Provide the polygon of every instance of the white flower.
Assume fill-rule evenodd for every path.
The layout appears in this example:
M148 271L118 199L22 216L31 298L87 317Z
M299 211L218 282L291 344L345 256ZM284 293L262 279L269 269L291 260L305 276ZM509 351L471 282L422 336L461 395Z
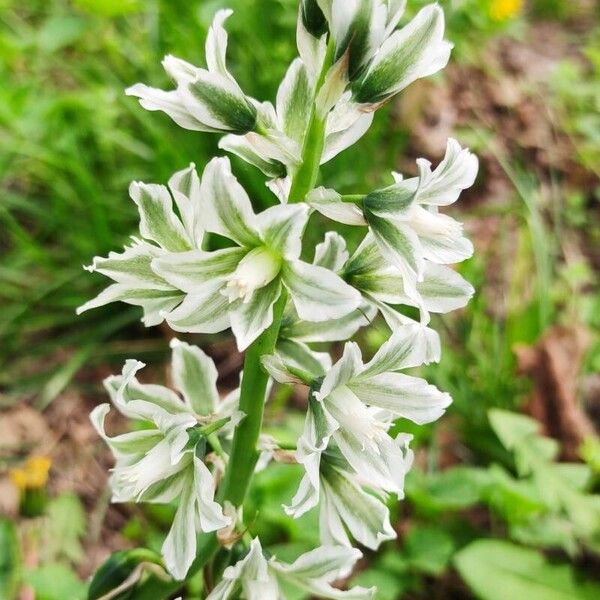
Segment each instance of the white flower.
M183 398L167 388L157 385L140 384L134 376L145 365L136 361L127 361L121 376L108 378L104 383L115 407L128 418L144 422L146 427L110 438L105 432L104 421L111 407L106 403L95 408L91 415L93 425L112 450L116 461L110 481L113 492L113 502L130 502L170 503L178 500L179 504L172 526L165 540L162 550L166 566L176 579L184 578L196 555L196 535L198 531L211 532L229 525L230 519L224 515L221 506L214 501L215 489L214 476L203 461L206 439L203 434L213 422L217 428L227 420L239 419L234 406L220 402L216 387L217 371L212 361L198 348L175 340L172 344L173 351L172 370L173 379ZM206 423L204 430L198 422Z
M361 557L361 553L357 550L337 546L324 546L302 555L292 564L283 563L274 557L269 559L265 558L259 538L255 538L251 543L248 554L234 565L225 569L222 580L208 596L206 600L229 600L241 597L247 600L285 600L287 596L281 584L289 583L313 596L335 600L370 600L374 598L375 590L358 587L345 591L332 587L330 583L349 575L355 562Z
M369 232L353 255L338 272L342 278L361 292L364 300L379 310L393 331L399 325L411 323L410 319L395 309L397 305L413 306L421 310L421 321L425 326L429 321L429 313L446 313L465 306L474 293L474 288L455 271L447 266L424 261L422 280L417 282L414 292L410 286L406 286L402 271L385 259L373 235Z
M444 13L436 3L425 7L404 27L391 33L395 25L396 15L392 20L392 25L385 28L383 37L389 36L379 47L372 60L352 85L353 99L367 110L374 110L393 96L418 79L432 75L446 66L453 46L444 39Z
M402 369L418 366L428 361L429 350L419 325L400 327L380 349L369 363L363 364L358 347L355 343L347 343L342 357L325 375L322 379L312 383L304 432L298 443L297 458L307 471L289 512L298 517L319 502L322 454L333 445L347 466L342 470L354 473L363 484L381 492L389 492L402 496L405 475L412 462L412 458L406 447L407 437L391 438L387 432L393 420L401 417L408 418L418 424L428 423L440 417L451 402L451 397L419 378L397 373ZM290 369L280 356L263 358L263 365L276 380L282 383L298 382L298 373L292 364ZM334 506L324 498L325 506ZM348 520L339 513L343 522ZM368 540L380 539L377 535ZM339 535L336 541L343 543ZM388 530L382 525L381 532Z
M415 321L398 310L397 305L414 306L421 311L421 327L417 329L426 344L428 362L440 361L440 339L436 331L426 326L430 319L429 313L446 313L465 306L473 294L473 287L451 268L426 261L423 280L416 285L417 296L407 294L401 271L386 261L370 232L350 258L344 238L334 232L328 232L323 242L316 246L314 264L331 269L361 293L363 301L360 307L343 318L316 324L300 321L291 308L285 312L276 353L299 369L317 376L324 374L330 365L326 363L320 353L314 353L307 344L318 342L344 341L350 338L362 327L369 325L379 310L392 331L407 325L416 325Z
M137 182L130 185L130 196L136 204L140 215L140 233L143 240L133 238L133 243L120 254L111 252L107 258L95 257L91 266L85 268L91 272L99 272L115 281L98 296L77 309L77 314L117 301L143 307L143 323L148 327L160 324L163 320L162 313L173 309L183 300L183 293L155 273L151 268L152 260L169 252L182 252L201 247L203 236L203 204L200 197L200 180L192 163L188 168L176 173L170 178L168 187Z
M207 69L199 68L173 56L167 56L163 61L163 67L175 82L177 87L172 91L166 91L138 83L126 90L126 94L138 97L142 106L151 111L160 110L169 115L177 124L186 129L211 132L228 131L243 133L253 130L257 122L257 109L254 102L245 95L226 67L227 34L223 26L224 21L232 14L232 10L220 10L216 14L206 40L206 53Z
M442 265L463 261L472 255L473 247L470 241L463 236L462 225L447 215L439 214L438 207L449 205L457 200L461 191L473 185L478 171L478 159L467 149L462 149L456 140L449 139L445 157L438 167L433 171L429 162L422 159L418 161L420 173L419 177L403 180L400 175L394 174L396 181L393 185L360 197L360 207L351 202L343 202L343 198L333 190L318 189L312 192L307 199L312 208L335 220L351 225L368 225L381 254L402 274L406 295L416 301L420 300L416 284L424 281L427 262Z
M294 497L291 505L285 507L286 513L297 518L318 505L321 543L328 544L337 544L352 547L352 538L371 550L377 550L381 543L397 537L390 521L390 513L386 504L387 494L383 490L363 481L356 473L334 445L330 444L324 452L306 453L307 460L304 464L306 472ZM408 446L411 436L400 434L394 442L398 450L396 456L402 472L407 473L411 466L413 455Z
M202 198L206 202L204 220L206 230L227 237L238 246L212 252L196 251L166 254L151 263L154 272L184 293L185 297L181 305L166 315L167 322L177 331L206 333L219 331L231 326L240 350L246 349L272 322L274 305L280 296L283 285L287 289L300 319L317 322L343 317L357 308L360 303L360 295L331 271L299 260L302 236L308 219L309 208L304 204L274 206L257 215L253 211L249 197L231 172L228 159L216 158L207 165L202 178Z

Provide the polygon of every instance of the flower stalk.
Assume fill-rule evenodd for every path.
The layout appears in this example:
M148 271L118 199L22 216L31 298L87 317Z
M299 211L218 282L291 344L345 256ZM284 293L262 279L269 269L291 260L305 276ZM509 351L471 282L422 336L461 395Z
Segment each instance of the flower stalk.
M293 178L288 201L290 203L303 201L306 195L314 188L318 175L324 148L326 129L326 120L318 114L316 100L322 88L332 61L334 50L333 44L329 43L328 47L316 85L308 123L308 127L305 135L300 166Z
M246 351L240 394L239 410L245 415L235 431L229 460L222 485L220 489L219 500L223 502L228 501L236 507L242 506L259 456L257 445L263 419L265 398L269 375L262 367L260 360L263 355L270 354L274 351L278 336L284 309L287 298L284 291L273 307L273 323Z

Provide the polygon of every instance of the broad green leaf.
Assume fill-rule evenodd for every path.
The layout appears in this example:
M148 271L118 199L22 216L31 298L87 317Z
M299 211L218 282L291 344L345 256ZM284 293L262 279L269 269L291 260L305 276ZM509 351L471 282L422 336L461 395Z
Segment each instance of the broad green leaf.
M442 574L450 561L455 549L455 545L451 536L442 529L434 526L414 526L404 538L404 543L406 558L412 567L429 575L438 576Z
M81 546L81 541L86 531L86 515L79 497L71 493L65 493L52 500L47 506L47 518L44 529L44 542L41 550L46 562L50 562L64 558L75 564L81 561L83 554L83 550Z
M36 600L84 600L87 587L70 568L63 564L59 563L48 563L34 570L26 571L24 575L24 581L34 589Z
M478 597L485 600L595 600L600 597L600 584L578 579L577 573L568 564L550 564L542 553L501 540L477 540L462 550L455 556L455 564L461 576Z
M487 471L483 469L464 467L456 467L439 473L424 474L414 469L407 477L406 492L411 501L419 509L423 510L448 511L468 508L480 502L483 492L490 482L490 477Z

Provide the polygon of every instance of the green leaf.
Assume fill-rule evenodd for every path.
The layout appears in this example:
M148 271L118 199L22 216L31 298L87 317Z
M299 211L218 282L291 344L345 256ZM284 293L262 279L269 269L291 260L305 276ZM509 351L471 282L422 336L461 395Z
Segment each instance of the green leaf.
M20 550L18 541L16 528L13 522L7 519L2 519L0 522L0 598L7 600L12 600L16 598L19 575L20 563Z
M135 550L120 551L113 553L96 572L90 584L88 592L87 600L97 600L112 591L124 582L132 573L136 567L142 563L151 563L159 565L162 563L159 555L149 550L143 549L133 549ZM133 600L134 596L133 588L115 597L113 600Z
M506 448L510 450L514 449L526 439L539 434L539 423L535 420L524 415L498 409L493 409L488 412L490 422L494 431Z
M81 560L83 553L80 541L86 530L86 516L80 500L75 494L65 493L52 500L48 505L47 512L47 520L44 531L43 555L46 561L53 561L64 558L76 564Z
M493 465L489 471L491 482L485 494L486 501L494 511L511 524L522 523L528 519L538 518L547 508L537 489L530 480L519 480L515 479L498 465Z
M542 436L539 432L540 425L536 420L524 415L497 409L491 409L488 414L491 426L504 446L515 453L515 457L518 473L524 476L539 467L541 463L551 461L557 456L559 448L555 440Z
M385 570L381 569L369 569L360 573L357 577L353 579L353 584L368 588L375 586L377 589L375 600L397 600L401 594L407 591L410 587L410 581L405 581L396 577Z
M478 597L484 600L567 600L593 600L600 597L600 586L596 583L578 580L576 573L568 564L550 564L541 553L500 540L477 540L458 553L455 558L455 564L461 576Z
M409 562L412 567L427 574L438 576L444 572L455 550L455 545L453 539L448 533L441 529L436 527L422 526L412 527L406 536L404 542L406 555Z
M456 467L440 473L435 473L426 475L416 470L410 473L407 479L406 490L407 495L410 499L419 509L440 511L449 510L459 510L473 506L481 500L483 493L490 481L490 477L487 471L482 469L466 467Z
M69 567L59 563L50 563L30 571L26 572L24 578L27 584L34 588L36 600L82 600L85 598L86 586Z

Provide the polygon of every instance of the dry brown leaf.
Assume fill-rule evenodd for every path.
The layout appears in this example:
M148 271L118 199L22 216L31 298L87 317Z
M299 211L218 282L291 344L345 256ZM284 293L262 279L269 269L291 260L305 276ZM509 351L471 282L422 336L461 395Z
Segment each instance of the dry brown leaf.
M595 433L593 425L581 407L578 400L579 374L583 359L591 341L591 335L585 328L556 326L549 330L534 347L516 347L519 370L533 379L534 389L527 408L529 413L543 424L545 433L560 441L565 459L578 460L578 450L583 440Z

